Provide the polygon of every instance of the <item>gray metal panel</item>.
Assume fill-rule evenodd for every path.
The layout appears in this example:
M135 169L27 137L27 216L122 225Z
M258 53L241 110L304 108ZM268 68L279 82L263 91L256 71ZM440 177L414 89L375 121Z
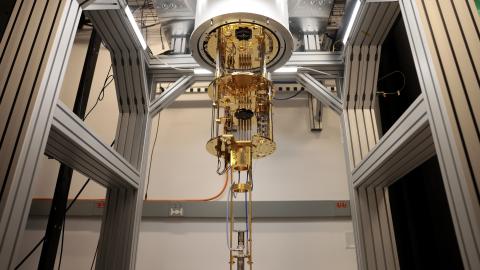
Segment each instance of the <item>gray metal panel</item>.
M315 218L338 217L350 217L350 206L349 201L340 201L329 200L325 201L253 201L253 215L255 219L260 218ZM226 202L222 201L200 202L174 202L148 200L144 202L142 214L143 218L178 218L178 216L172 216L170 213L171 208L177 209L182 208L183 212L182 218L225 218L226 212ZM70 210L68 215L73 216L103 216L104 200L78 200ZM37 216L43 216L48 215L50 206L52 200L38 199L33 201L30 215ZM236 201L234 210L236 217L245 217L244 204Z

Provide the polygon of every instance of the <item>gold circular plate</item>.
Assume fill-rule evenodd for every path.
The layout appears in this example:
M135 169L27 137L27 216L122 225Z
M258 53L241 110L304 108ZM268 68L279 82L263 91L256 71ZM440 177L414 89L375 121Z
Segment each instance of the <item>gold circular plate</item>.
M271 154L275 151L276 147L276 143L272 140L258 135L253 135L251 143L253 147L252 148L252 157L255 159L259 159L267 156ZM217 157L217 146L220 150L220 156L223 157L225 152L227 148L232 148L228 145L234 146L233 145L237 144L232 137L225 137L219 136L209 140L206 145L206 148L209 153Z
M236 70L245 69L247 68L241 65L240 58L242 54L248 54L252 56L250 70L257 69L261 66L259 47L265 47L265 54L267 65L276 58L281 50L278 38L268 29L256 24L244 22L246 23L234 23L221 26L222 38L222 42L227 54L233 57L235 64L229 68ZM208 58L215 62L218 44L218 32L214 30L206 37L206 44L203 45ZM252 38L246 41L241 41L236 38L235 31L240 28L247 28L252 30ZM265 38L260 38L263 36L262 32L265 33ZM262 40L264 44L261 44Z
M217 148L221 149L220 150L220 156L224 156L224 154L229 145L233 143L233 135L230 140L226 137L221 136L217 136L217 137L211 139L207 142L206 147L207 151L211 154L215 156L217 156Z
M215 91L215 87L217 88L220 107L231 106L239 102L239 99L248 97L248 99L252 101L252 106L255 106L256 97L262 95L267 95L272 83L267 79L261 75L244 72L238 72L230 74L217 78L211 82L208 88L208 95L212 100L216 100Z
M271 154L275 151L276 147L276 143L274 141L264 137L258 135L254 135L253 137L252 135L252 143L253 149L252 154L254 159L259 159L267 156Z

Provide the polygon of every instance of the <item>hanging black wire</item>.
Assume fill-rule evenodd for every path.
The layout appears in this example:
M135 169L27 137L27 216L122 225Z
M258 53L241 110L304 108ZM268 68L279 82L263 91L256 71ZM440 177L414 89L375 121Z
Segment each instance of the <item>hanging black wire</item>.
M107 86L111 84L114 80L113 74L109 74L112 72L112 65L110 65L107 75L105 79L101 90L100 91L96 101L92 108L90 109L83 119L84 122L86 119L95 108L101 100L102 101L103 101L105 94L105 90ZM58 270L60 270L63 256L64 241L65 233L65 221L66 213L65 214L62 225L62 233L60 249L59 261L58 266ZM73 202L67 207L66 211L72 206L74 201L75 201L86 186L90 180L90 178L88 178L84 185L81 189L79 193L77 193ZM44 239L44 237L42 241L43 243ZM113 144L112 142L111 147Z
M404 89L406 85L406 78L405 74L401 71L399 70L395 70L383 76L377 80L377 83L387 78L393 76L391 75L397 74L401 75L402 81L402 85L398 90L393 92L377 91L376 93L385 97L388 95L395 95L399 96Z
M94 266L98 252L99 243L97 240L97 245L94 255L91 266L90 270L93 270L94 268Z
M149 167L148 171L147 182L146 186L144 199L147 200L148 196L149 185L150 181L151 168L152 163L153 155L155 148L157 140L159 128L160 120L160 114L158 114L157 125L154 140L152 147L151 153L150 154ZM170 82L167 86L167 90L170 87L171 83Z
M288 100L293 98L297 96L304 91L303 87L302 89L298 91L294 94L291 96L284 98L275 98L275 97L272 99L277 100Z
M25 262L28 258L30 258L32 254L36 251L45 240L45 236L43 236L39 241L25 257L19 262L15 268L15 270L19 269ZM78 199L88 184L91 180L91 178L88 178L77 193L66 209L66 213L68 212ZM115 142L115 140L109 145L113 146ZM63 226L62 230L64 230L64 224L61 225ZM64 222L65 224L65 219Z
M45 236L43 236L40 240L26 256L19 262L15 268L15 270L17 269L24 264L24 263L38 248L45 240ZM88 178L78 192L74 198L67 207L66 210L66 214L69 210L74 204L83 191L90 181L92 179ZM64 227L65 219L62 225L63 226L62 231L62 248L63 246L63 241Z
M144 199L147 200L148 196L149 185L150 181L151 168L152 163L153 155L155 148L157 140L159 128L160 120L160 114L158 114L157 119L158 117L157 123L155 135L153 144L152 149L150 155L149 166L147 180L145 195Z
M89 111L88 111L83 119L85 121L90 114L96 107L100 101L103 101L105 93L105 89L114 81L114 75L109 73L112 71L112 66L111 64L107 74L107 75L104 81L103 85L95 103Z

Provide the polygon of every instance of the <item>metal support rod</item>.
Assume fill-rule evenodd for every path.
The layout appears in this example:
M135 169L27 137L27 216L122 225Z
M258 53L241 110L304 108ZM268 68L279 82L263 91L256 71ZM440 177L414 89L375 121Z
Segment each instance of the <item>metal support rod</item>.
M45 234L45 240L43 244L38 269L54 269L59 241L64 223L67 203L73 171L73 169L61 163L58 175L47 226ZM78 89L74 105L73 112L82 119L85 115L92 82L101 42L101 38L93 28L90 39Z
M304 86L306 91L313 95L313 96L324 104L328 106L338 114L342 114L343 110L343 105L341 100L334 94L330 91L322 84L310 75L306 73L297 73L297 82Z

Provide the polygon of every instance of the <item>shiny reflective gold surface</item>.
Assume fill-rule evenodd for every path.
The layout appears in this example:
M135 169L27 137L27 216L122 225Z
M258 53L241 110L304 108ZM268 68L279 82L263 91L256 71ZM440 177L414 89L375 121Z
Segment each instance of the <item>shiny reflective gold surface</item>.
M276 143L272 140L258 135L253 135L251 141L247 142L252 146L252 158L257 159L265 157L271 154L275 151L276 147ZM220 157L225 157L225 153L229 153L231 148L235 148L233 147L238 143L234 140L233 136L229 137L218 136L209 140L206 145L206 148L209 153L215 156L220 155Z
M217 157L217 174L225 174L229 177L231 185L229 190L228 203L230 208L228 212L229 232L228 243L230 254L230 270L236 264L238 269L244 269L246 265L252 270L252 201L253 179L252 173L253 159L263 158L273 153L277 147L273 139L272 110L273 86L266 71L266 64L278 51L278 41L273 39L272 33L267 29L251 23L232 23L220 27L213 31L204 47L210 57L214 58L217 64L215 76L208 89L208 94L212 101L211 128L211 137L205 146L208 152ZM244 229L234 230L236 221L233 209L234 201L243 192L246 212L246 222L242 222ZM237 180L233 180L234 172ZM236 234L237 238L232 237Z
M244 193L250 191L251 191L252 187L251 184L245 183L240 183L236 184L233 184L232 186L232 190L235 192L240 193Z
M269 30L253 23L233 23L219 27L208 35L207 42L203 45L208 57L214 62L216 62L218 50L222 51L224 56L220 58L225 68L232 70L247 70L260 68L263 64L263 53L268 64L279 52L279 44L278 40L273 33ZM242 33L242 29L244 33L244 38L240 36L236 33ZM246 39L250 32L251 38ZM258 50L259 47L263 49Z

